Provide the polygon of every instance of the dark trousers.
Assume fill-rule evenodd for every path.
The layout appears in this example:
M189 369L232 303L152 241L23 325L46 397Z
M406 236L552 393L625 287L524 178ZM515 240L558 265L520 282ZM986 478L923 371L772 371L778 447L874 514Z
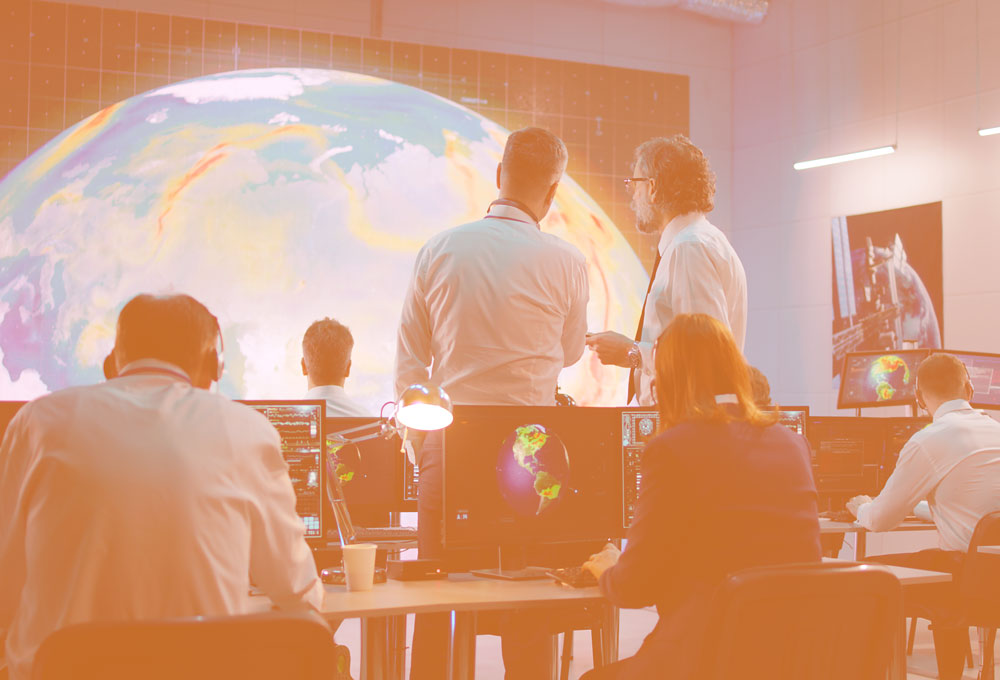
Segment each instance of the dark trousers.
M938 669L938 677L942 680L958 680L964 671L966 650L968 643L968 626L962 624L962 609L958 584L956 580L960 573L965 553L935 549L930 549L914 553L884 555L867 558L866 561L927 570L951 573L954 579L948 583L915 585L904 587L904 610L906 615L928 619L931 623Z
M546 626L537 625L537 614L513 612L479 617L484 629L500 632L506 679L511 680L548 680L551 676L552 653L551 634ZM443 507L443 433L429 432L418 455L419 478L418 495L418 552L421 559L439 559L443 556L442 537ZM445 614L419 614L415 616L411 660L410 680L440 680L447 677L447 653L451 627L451 615Z

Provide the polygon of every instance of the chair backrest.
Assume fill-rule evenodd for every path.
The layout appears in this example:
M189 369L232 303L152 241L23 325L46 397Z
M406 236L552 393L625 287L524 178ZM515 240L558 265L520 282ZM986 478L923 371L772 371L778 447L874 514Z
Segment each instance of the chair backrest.
M981 518L975 528L961 574L960 586L965 612L970 624L990 628L1000 627L1000 555L981 553L977 550L981 546L993 546L1000 545L1000 512L992 512Z
M312 616L276 613L240 616L112 623L87 623L70 626L55 632L44 641L35 657L33 677L37 680L130 680L141 678L148 680L195 680L287 678L326 680L337 677L335 644L329 628Z
M903 626L902 593L898 579L888 571L850 563L786 565L749 569L730 575L715 597L707 631L700 680L729 680L733 678L766 678L770 680L830 680L844 678L859 680L884 680L892 660L893 645Z

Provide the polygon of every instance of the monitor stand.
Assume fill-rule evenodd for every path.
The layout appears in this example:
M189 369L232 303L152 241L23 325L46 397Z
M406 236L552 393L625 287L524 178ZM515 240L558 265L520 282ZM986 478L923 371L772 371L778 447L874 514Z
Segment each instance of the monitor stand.
M519 581L524 580L542 580L551 578L547 573L548 569L544 567L530 566L524 566L526 561L525 546L508 544L504 546L498 546L498 562L499 568L491 569L479 569L473 570L469 573L479 577L503 580Z

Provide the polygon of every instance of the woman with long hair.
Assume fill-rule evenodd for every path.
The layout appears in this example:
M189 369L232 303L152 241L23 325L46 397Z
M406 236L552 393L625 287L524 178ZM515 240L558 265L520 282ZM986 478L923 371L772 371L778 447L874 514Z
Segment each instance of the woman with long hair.
M711 597L728 574L749 567L798 562L813 562L821 560L816 492L811 469L810 451L806 439L777 423L776 414L760 411L754 404L749 369L729 330L719 321L705 314L687 314L676 317L658 339L655 352L656 386L662 432L645 447L642 463L642 484L634 519L628 532L626 549L621 553L611 544L583 565L598 577L603 594L615 605L632 608L656 605L660 620L635 656L587 674L585 679L657 678L686 679L696 677Z

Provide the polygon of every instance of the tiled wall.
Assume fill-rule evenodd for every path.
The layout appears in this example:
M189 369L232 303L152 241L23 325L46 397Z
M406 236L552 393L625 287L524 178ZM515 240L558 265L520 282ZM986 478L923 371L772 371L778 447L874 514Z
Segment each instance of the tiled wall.
M953 349L1000 352L1000 282L995 257L1000 247L1000 136L979 137L976 128L1000 124L1000 2L989 0L791 0L776 3L762 26L737 28L734 33L733 239L748 271L750 296L747 356L771 377L772 393L787 403L808 403L818 415L834 412L836 396L830 386L831 327L830 221L833 216L859 214L942 200L945 341ZM899 142L894 155L799 172L791 167L795 161L864 149Z
M59 132L109 104L167 83L214 72L276 66L333 68L366 73L413 85L459 102L511 129L533 124L549 128L565 140L571 154L570 172L620 225L631 225L632 217L619 179L627 175L634 146L648 137L689 131L689 79L685 76L608 66L344 35L316 31L71 4L24 0L4 0L0 16L0 79L4 91L0 112L0 177Z

